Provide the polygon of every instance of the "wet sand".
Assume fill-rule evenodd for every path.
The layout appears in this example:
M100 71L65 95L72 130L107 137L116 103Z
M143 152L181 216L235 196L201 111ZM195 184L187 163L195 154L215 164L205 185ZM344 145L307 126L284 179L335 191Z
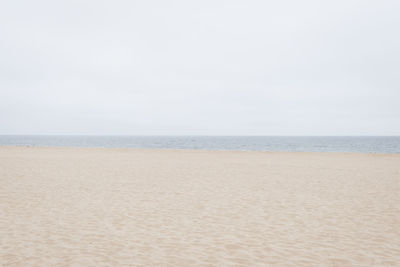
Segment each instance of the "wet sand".
M400 266L400 155L379 154L258 152L124 149L0 147L0 263L5 266L118 266L122 265L143 266L264 266L268 265L319 266Z

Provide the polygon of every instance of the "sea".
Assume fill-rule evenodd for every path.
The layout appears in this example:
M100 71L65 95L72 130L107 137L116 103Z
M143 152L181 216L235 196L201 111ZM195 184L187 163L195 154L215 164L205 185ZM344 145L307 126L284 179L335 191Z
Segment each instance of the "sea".
M34 147L45 146L91 147L132 148L171 149L191 149L214 150L263 151L284 151L307 152L350 152L373 153L400 153L400 136L82 136L72 135L68 136L54 135L0 135L0 146L30 146Z

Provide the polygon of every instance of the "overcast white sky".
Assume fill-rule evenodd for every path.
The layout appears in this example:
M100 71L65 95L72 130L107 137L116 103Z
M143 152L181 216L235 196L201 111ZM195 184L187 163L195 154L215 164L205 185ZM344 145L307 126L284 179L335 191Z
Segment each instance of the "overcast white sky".
M260 0L224 1L115 1L84 0L72 1L35 1L3 0L0 4L0 134L71 134L196 135L400 135L400 0L273 1Z

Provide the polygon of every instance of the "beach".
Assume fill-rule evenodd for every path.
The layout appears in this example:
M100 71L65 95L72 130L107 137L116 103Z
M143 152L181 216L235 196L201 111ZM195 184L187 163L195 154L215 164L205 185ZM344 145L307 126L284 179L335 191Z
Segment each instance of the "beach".
M55 147L4 147L0 148L0 265L7 266L264 266L272 265L287 266L400 266L400 154L327 153L313 152L263 152L153 149Z

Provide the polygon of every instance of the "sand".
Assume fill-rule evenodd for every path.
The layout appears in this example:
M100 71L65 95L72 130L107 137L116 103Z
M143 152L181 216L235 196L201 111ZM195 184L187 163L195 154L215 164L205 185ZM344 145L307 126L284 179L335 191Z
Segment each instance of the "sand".
M307 153L208 151L83 148L54 148L0 147L0 261L3 266L200 266L303 266L392 266L400 266L400 155L341 153Z

